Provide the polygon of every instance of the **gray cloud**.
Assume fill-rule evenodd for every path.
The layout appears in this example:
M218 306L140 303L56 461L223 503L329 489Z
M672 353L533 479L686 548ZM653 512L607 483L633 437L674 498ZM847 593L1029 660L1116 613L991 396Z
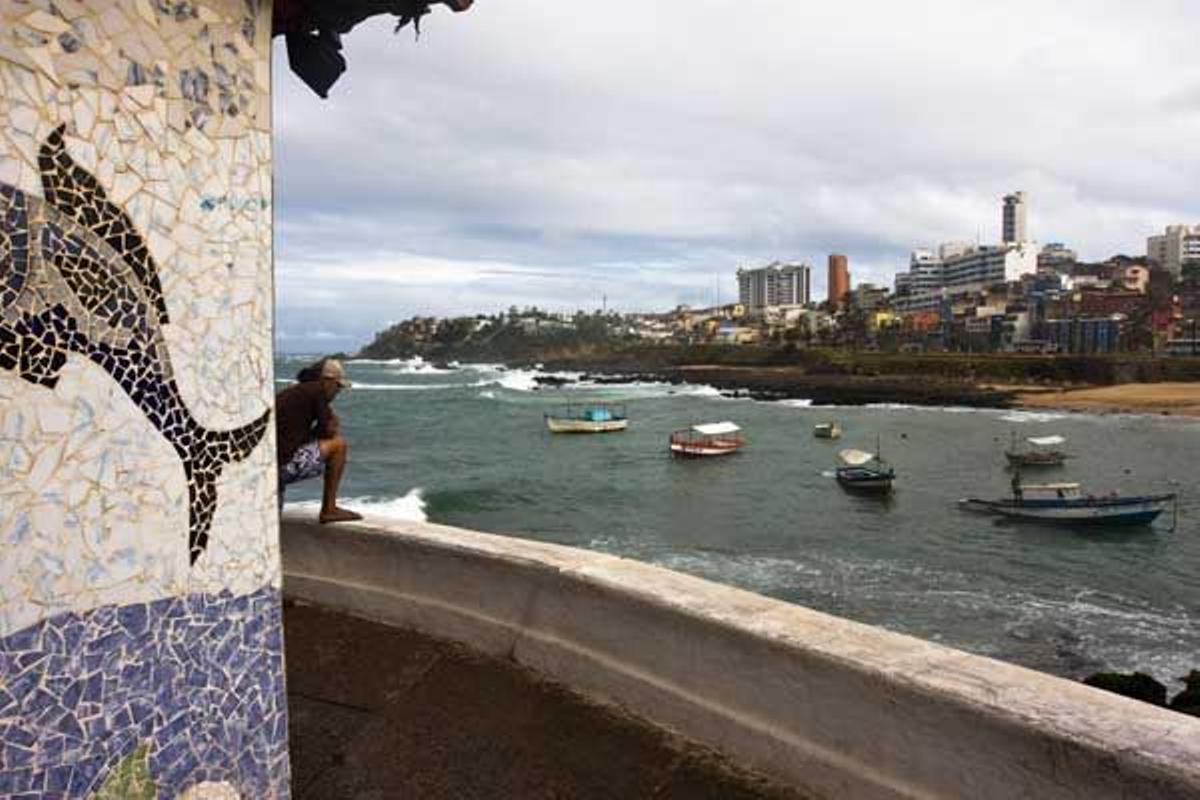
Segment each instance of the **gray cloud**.
M738 264L802 258L818 266L814 287L823 292L825 255L847 252L855 279L889 282L912 248L951 239L997 238L1000 195L1020 187L1032 195L1031 230L1041 241L1066 241L1090 258L1143 250L1145 237L1168 223L1200 220L1197 91L1200 63L1188 63L1200 8L1184 0L982 4L935 1L816 4L777 0L574 3L481 0L465 15L433 14L418 44L381 21L346 37L350 70L325 102L312 96L277 63L277 198L280 345L286 349L355 347L386 322L419 313L449 314L533 304L565 310L598 305L603 294L619 309L661 309L732 293Z

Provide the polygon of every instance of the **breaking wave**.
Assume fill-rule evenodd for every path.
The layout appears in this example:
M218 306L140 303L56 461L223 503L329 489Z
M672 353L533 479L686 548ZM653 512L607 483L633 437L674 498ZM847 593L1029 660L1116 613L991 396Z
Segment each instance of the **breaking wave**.
M424 522L428 520L422 487L412 488L404 497L394 498L359 497L338 499L339 506L352 510L367 516L381 518L394 521L407 521ZM285 503L285 509L317 514L320 508L320 500L308 500Z

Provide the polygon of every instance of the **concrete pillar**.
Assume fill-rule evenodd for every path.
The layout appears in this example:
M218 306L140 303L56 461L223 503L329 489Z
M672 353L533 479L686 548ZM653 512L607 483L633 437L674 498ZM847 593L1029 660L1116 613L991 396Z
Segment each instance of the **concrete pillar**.
M146 0L0 0L0 549L0 795L286 797L289 789L283 682L272 408L272 240L270 58L270 0L207 0L163 3Z

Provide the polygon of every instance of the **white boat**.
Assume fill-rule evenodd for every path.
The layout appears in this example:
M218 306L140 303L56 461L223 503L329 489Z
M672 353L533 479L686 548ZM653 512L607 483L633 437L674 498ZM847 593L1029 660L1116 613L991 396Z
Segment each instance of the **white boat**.
M1123 525L1146 525L1152 522L1177 500L1174 493L1122 497L1114 492L1103 496L1085 495L1078 483L1054 483L1035 485L1022 484L1014 477L1012 497L994 500L968 498L959 502L966 508L984 511L1018 519L1073 525L1096 524Z
M732 421L695 425L690 428L676 431L670 435L669 448L672 456L690 458L726 455L734 453L746 445L745 439L739 435L740 428Z
M548 413L543 416L548 429L553 433L569 433L590 434L622 431L627 428L628 421L624 406L620 404L596 404L582 405L568 404L561 413L554 414Z
M1066 438L1056 435L1040 437L1030 437L1025 440L1027 446L1019 446L1014 432L1011 447L1005 451L1005 456L1011 466L1019 467L1061 466L1071 455L1056 447L1065 443Z
M843 431L837 422L825 422L814 425L813 433L816 438L831 439L839 439Z

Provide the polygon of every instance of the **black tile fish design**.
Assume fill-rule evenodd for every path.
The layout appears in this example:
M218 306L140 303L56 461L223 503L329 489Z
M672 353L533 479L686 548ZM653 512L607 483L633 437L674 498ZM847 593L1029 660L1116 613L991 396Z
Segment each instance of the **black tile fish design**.
M216 483L225 465L245 459L262 439L270 416L270 408L249 424L224 432L201 426L184 403L173 373L161 326L170 321L155 263L144 241L126 213L111 202L97 180L69 157L59 126L39 149L39 165L45 200L0 182L0 369L14 370L27 382L53 389L69 354L81 355L105 370L174 449L183 464L189 492L189 557L192 564L205 551L217 501Z

